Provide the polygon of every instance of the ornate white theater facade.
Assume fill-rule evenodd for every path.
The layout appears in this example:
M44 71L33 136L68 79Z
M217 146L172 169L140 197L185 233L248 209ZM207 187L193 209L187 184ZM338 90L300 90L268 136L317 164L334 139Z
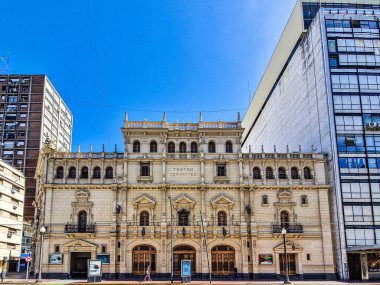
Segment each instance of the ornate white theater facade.
M47 142L40 157L36 177L38 181L38 194L35 202L36 212L36 229L43 225L48 227L43 239L42 256L42 268L43 276L55 277L86 276L87 259L101 259L103 263L103 276L110 278L139 278L150 264L153 278L169 278L171 270L171 249L173 253L174 276L179 276L181 259L191 260L191 267L194 278L206 278L210 269L214 278L231 275L235 268L244 279L278 278L284 273L285 267L282 228L286 229L289 272L292 278L335 278L328 193L330 189L326 179L326 159L321 153L279 153L273 152L241 153L241 129L240 118L235 122L203 122L201 116L198 123L167 123L165 115L162 121L154 122L145 121L131 122L126 116L122 130L124 141L124 152L86 152L64 153L53 150ZM34 239L38 253L42 237L38 233Z

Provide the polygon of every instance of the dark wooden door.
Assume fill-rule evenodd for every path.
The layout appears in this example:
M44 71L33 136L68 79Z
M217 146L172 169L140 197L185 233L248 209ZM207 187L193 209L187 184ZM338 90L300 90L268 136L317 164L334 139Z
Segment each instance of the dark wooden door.
M295 275L296 273L296 254L287 254L288 258L288 274L291 275ZM280 259L280 274L285 275L285 257L284 253L279 255Z

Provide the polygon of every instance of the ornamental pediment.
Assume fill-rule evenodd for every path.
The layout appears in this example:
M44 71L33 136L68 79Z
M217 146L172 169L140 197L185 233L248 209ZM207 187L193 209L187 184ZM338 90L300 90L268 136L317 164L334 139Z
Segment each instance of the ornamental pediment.
M303 251L303 248L296 243L289 241L286 242L286 247L287 251L296 251L298 252ZM284 243L281 243L273 248L274 251L276 252L280 252L280 253L284 252Z
M181 194L175 198L173 202L176 208L181 207L187 207L192 208L196 203L191 197L185 194Z
M99 246L97 245L84 240L78 239L77 240L71 241L64 244L63 245L64 248L68 248L73 247L77 249L80 248L96 248Z
M143 194L139 196L133 201L134 206L135 205L143 205L141 204L150 205L155 205L157 203L155 199L151 196L147 194Z
M277 194L278 198L280 201L283 200L287 200L289 201L292 197L292 192L290 190L284 189L280 189L282 190L279 190Z
M226 205L233 206L234 202L235 203L231 197L225 194L219 194L212 199L210 203L214 206L217 205Z

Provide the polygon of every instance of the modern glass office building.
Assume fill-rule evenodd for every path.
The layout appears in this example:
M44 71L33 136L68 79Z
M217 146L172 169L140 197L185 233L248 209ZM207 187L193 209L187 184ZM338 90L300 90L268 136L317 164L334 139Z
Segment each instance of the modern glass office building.
M318 151L326 153L329 161L329 175L332 187L331 193L332 227L334 235L336 271L342 279L380 279L380 106L380 42L379 27L380 1L298 1L258 88L243 122L243 150L247 152L263 151L271 152L275 143L277 151L291 150Z

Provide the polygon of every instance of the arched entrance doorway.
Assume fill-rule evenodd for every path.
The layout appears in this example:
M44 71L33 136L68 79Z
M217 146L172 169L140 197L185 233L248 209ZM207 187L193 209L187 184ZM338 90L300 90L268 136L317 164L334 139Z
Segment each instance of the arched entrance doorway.
M181 274L181 260L191 260L191 273L194 274L196 273L196 251L193 247L184 245L182 245L174 247L173 251L174 259L173 269L173 273L177 275Z
M155 274L156 270L156 250L153 246L147 245L141 245L134 247L132 252L133 258L132 274L135 275L144 275L149 264L151 267L151 274Z
M215 275L229 275L233 274L234 269L235 265L235 250L231 246L219 245L214 247L213 247L211 251L212 259L212 274Z

